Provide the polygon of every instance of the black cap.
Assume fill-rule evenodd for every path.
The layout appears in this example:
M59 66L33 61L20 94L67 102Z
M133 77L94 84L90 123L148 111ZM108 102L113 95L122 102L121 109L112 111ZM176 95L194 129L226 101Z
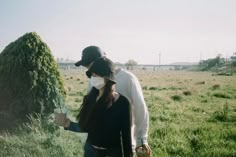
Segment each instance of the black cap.
M90 68L86 73L86 75L90 78L92 73L94 73L98 75L115 83L116 83L114 75L114 65L112 61L104 56L105 57L101 57L97 59L96 59Z
M105 54L99 47L95 46L90 46L86 47L82 52L82 55L81 60L75 63L75 66L87 66L92 62L96 60L96 59L105 55Z

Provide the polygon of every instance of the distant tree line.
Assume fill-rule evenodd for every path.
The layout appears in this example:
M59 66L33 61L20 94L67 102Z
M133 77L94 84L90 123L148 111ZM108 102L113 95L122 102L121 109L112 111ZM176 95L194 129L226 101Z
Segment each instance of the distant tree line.
M133 70L133 67L139 64L135 61L136 60L130 59L125 63L126 68L130 70Z
M209 70L213 68L217 68L225 66L229 66L236 67L236 53L234 53L233 56L230 57L230 59L222 58L220 53L219 55L218 55L214 58L212 58L205 60L200 61L199 65L201 69L202 70L204 71Z

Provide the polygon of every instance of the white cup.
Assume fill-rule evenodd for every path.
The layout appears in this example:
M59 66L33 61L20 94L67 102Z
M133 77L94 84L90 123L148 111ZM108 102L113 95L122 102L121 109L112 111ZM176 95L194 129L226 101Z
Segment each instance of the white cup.
M67 110L65 109L55 109L54 112L55 118L54 122L56 125L63 126L64 128L66 120L67 116Z

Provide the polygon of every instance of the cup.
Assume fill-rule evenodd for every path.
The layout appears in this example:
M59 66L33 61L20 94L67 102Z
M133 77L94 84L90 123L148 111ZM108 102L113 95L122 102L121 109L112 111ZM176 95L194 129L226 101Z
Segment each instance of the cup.
M64 128L66 120L67 116L67 110L65 109L55 109L54 112L55 119L54 122L56 125L63 126Z
M148 157L147 152L145 149L146 148L140 147L136 150L136 156L139 157Z

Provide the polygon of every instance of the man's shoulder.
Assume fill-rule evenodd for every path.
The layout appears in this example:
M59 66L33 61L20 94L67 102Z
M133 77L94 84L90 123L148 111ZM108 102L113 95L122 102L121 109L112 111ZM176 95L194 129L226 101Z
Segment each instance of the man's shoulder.
M136 78L136 76L131 72L125 69L120 69L117 75L118 76L129 78Z

